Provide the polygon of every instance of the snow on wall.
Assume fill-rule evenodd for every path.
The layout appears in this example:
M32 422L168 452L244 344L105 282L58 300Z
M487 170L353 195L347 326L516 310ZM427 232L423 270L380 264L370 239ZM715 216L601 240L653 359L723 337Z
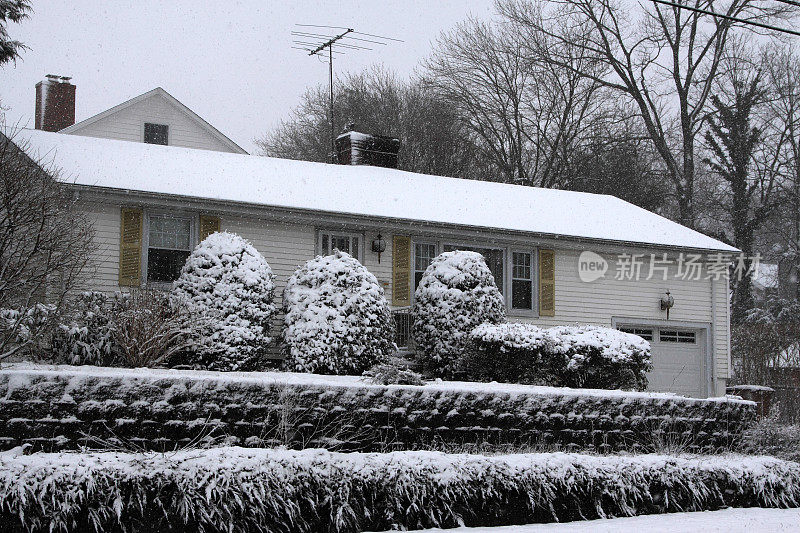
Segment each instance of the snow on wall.
M0 371L0 449L31 443L36 449L54 450L108 442L128 442L145 449L170 450L194 440L253 446L320 446L348 450L382 450L389 441L395 446L416 448L436 442L529 445L533 443L556 443L564 447L600 451L652 447L653 432L662 432L687 443L689 450L706 450L733 445L755 416L755 403L731 398L700 400L666 394L524 386L489 383L440 382L423 385L376 385L357 377L283 373L230 373L140 369L125 369L14 364Z

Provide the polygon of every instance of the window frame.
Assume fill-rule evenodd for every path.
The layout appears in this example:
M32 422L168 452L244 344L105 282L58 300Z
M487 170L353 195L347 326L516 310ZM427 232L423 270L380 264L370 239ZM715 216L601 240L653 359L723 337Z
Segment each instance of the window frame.
M688 344L695 345L698 343L697 335L696 331L679 328L659 328L658 335L658 341L661 342L673 344L684 345ZM687 336L692 336L690 341ZM666 332L667 336L661 336ZM673 332L675 335L671 335Z
M416 257L417 259L416 248L417 244L433 246L434 248L434 255L432 260L440 254L440 247L438 242L434 240L419 239L419 240L412 238L411 241L411 273L410 271L411 301L413 302L416 289L416 273L418 272L416 269Z
M162 288L167 288L171 287L173 282L149 281L148 265L150 244L150 228L151 218L169 218L185 220L189 220L189 253L191 253L198 243L198 222L199 214L180 210L175 212L156 209L150 209L144 208L141 262L142 283L145 287Z
M538 249L534 248L530 248L510 247L508 254L508 273L507 278L508 296L507 300L508 302L507 309L510 314L522 316L530 316L534 315L538 316ZM513 257L514 253L522 253L530 255L531 308L513 308L513 280L521 280L524 278L514 278L513 267L514 269Z
M170 146L170 136L171 124L167 123L153 122L143 122L141 132L142 130L142 143L149 144L157 146ZM159 126L163 126L167 128L166 135L166 144L154 143L148 143L146 140L146 132L148 124Z
M328 235L329 241L331 236L342 237L347 237L351 239L355 237L359 239L359 247L357 260L363 264L366 244L364 234L360 232L331 230L325 229L318 229L316 239L316 255L323 255L322 245L323 235ZM331 249L328 251L329 255L332 251ZM351 250L352 248L352 240L351 242Z
M449 246L475 248L483 248L503 251L503 289L502 294L506 308L507 315L528 318L539 318L538 307L538 293L539 289L538 270L538 260L539 246L532 245L528 246L516 244L492 244L486 241L436 240L423 237L418 238L411 236L412 247L412 267L410 271L410 286L414 287L415 243L430 244L435 243L438 256ZM531 300L532 305L531 309L514 309L511 302L512 294L512 268L513 252L521 252L531 254L532 295ZM414 302L414 291L412 291L410 302Z

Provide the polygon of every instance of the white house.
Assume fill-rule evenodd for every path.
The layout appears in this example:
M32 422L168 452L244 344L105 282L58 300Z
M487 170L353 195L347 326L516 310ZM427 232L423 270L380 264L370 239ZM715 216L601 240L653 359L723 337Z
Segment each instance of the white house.
M394 308L405 308L413 302L415 287L433 256L454 249L478 250L484 255L507 302L509 319L547 325L593 323L634 331L652 343L655 368L650 377L651 388L702 397L723 394L730 370L728 281L723 272L724 255L738 252L728 245L611 196L546 189L417 174L377 166L320 164L247 155L222 142L206 149L145 143L143 134L121 133L123 121L130 132L151 120L146 105L134 113L128 112L162 93L157 92L114 113L107 112L57 133L26 129L19 136L29 143L31 155L46 155L68 176L95 228L94 271L85 283L88 289L114 291L145 284L167 285L176 277L189 251L211 231L228 230L248 238L270 262L280 291L291 273L308 258L339 248L357 257L381 282ZM340 138L340 146L351 151L365 150L364 134L349 133ZM349 161L370 162L369 157L353 157ZM675 304L666 310L663 303L671 298ZM168 123L174 133L178 121Z

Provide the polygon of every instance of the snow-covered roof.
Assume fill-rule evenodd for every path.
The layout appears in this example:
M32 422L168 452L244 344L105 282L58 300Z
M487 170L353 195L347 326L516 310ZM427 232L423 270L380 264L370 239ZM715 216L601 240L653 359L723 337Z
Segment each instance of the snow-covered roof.
M15 135L18 140L27 141L31 155L43 158L61 168L67 178L80 185L303 210L517 232L528 232L542 235L711 250L736 251L733 247L612 196L434 176L378 167L334 165L78 136L23 129Z

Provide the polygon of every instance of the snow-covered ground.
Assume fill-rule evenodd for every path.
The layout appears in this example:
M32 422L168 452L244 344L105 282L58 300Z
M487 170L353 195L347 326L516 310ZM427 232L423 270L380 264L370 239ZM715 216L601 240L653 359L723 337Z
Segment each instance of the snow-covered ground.
M546 533L681 533L685 532L724 533L800 532L800 509L739 508L708 512L677 513L563 523L538 524L521 526L439 529L424 530L425 533Z

